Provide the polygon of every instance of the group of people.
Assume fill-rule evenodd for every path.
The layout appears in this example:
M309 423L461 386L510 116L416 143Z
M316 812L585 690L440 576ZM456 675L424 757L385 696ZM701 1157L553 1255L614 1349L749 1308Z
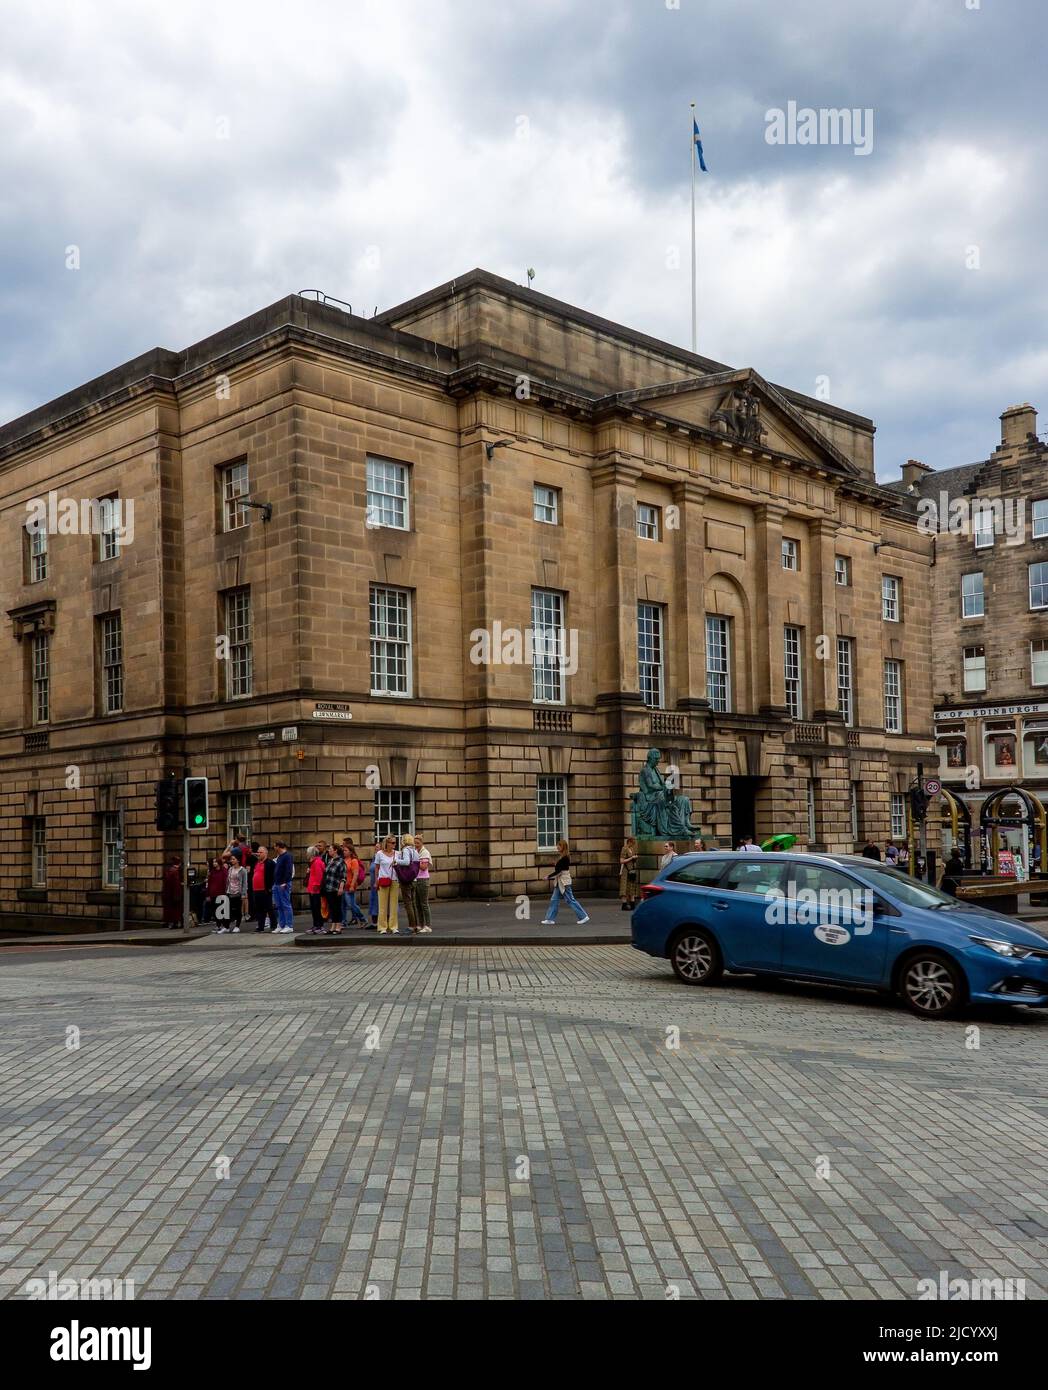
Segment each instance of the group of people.
M393 835L374 843L368 864L348 836L336 845L320 840L308 847L306 887L314 934L340 935L349 925L383 934L432 933L428 888L434 860L421 835L405 834L399 847ZM295 860L285 841L276 839L271 848L241 835L210 861L203 883L190 885L191 905L204 923L212 923L215 934L240 933L242 924L253 922L255 933L294 933L292 893L295 885ZM162 880L163 925L174 929L182 924L182 857L172 854ZM404 903L407 927L399 927L399 904ZM358 893L368 892L367 913L358 900Z
M392 835L374 843L368 866L348 836L337 846L320 840L308 850L307 892L312 913L311 933L339 935L350 925L382 934L432 933L429 899L429 886L434 860L421 835L404 834L399 846ZM356 897L367 883L368 909L366 915ZM405 928L399 926L399 905L403 903L407 920Z

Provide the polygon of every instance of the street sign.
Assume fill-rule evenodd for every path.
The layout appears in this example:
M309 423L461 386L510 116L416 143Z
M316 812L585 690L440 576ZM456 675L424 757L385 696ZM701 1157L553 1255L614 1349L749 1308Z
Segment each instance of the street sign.
M927 778L924 785L927 796L934 796L939 794L942 788L940 780L933 778Z

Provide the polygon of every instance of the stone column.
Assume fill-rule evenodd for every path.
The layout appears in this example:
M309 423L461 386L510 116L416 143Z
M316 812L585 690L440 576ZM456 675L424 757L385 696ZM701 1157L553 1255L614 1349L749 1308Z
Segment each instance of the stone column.
M597 703L615 706L640 703L637 645L636 486L641 470L614 452L602 457L593 469L595 532L601 538L596 579L597 653Z
M704 503L710 489L692 480L683 480L675 485L673 495L679 522L674 583L674 607L670 617L674 666L678 694L677 707L687 712L706 713L709 709L706 687L705 609L705 531Z
M819 722L841 722L837 681L837 621L836 608L835 549L838 523L829 519L818 519L809 523L811 566L810 594L813 631L809 632L807 644L810 663L810 705L814 719ZM823 659L819 659L819 650L823 650ZM853 688L855 684L855 674L853 670Z
M755 508L757 528L757 590L752 608L754 633L756 702L760 714L771 716L786 716L784 665L784 603L781 580L782 558L782 523L787 511L784 507L768 504ZM764 629L762 633L760 607L764 605Z

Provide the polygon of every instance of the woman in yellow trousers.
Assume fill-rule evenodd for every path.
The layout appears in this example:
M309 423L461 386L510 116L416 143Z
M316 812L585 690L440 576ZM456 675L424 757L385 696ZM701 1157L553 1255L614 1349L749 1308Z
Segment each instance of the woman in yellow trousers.
M387 836L375 856L377 864L376 883L378 891L378 915L377 930L378 934L398 932L399 884L394 871L394 858L396 850L396 840L391 836Z

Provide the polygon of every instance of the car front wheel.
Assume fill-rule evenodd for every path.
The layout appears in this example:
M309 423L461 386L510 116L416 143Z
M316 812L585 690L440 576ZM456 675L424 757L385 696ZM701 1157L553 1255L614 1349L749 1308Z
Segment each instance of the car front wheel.
M689 985L713 985L719 981L723 972L723 965L717 944L709 933L699 928L689 928L676 937L671 949L670 958L674 972L681 981Z
M966 996L965 982L961 971L945 957L931 953L922 953L907 960L902 969L899 982L899 992L906 1006L916 1015L926 1018L942 1019L954 1016L964 1004Z

